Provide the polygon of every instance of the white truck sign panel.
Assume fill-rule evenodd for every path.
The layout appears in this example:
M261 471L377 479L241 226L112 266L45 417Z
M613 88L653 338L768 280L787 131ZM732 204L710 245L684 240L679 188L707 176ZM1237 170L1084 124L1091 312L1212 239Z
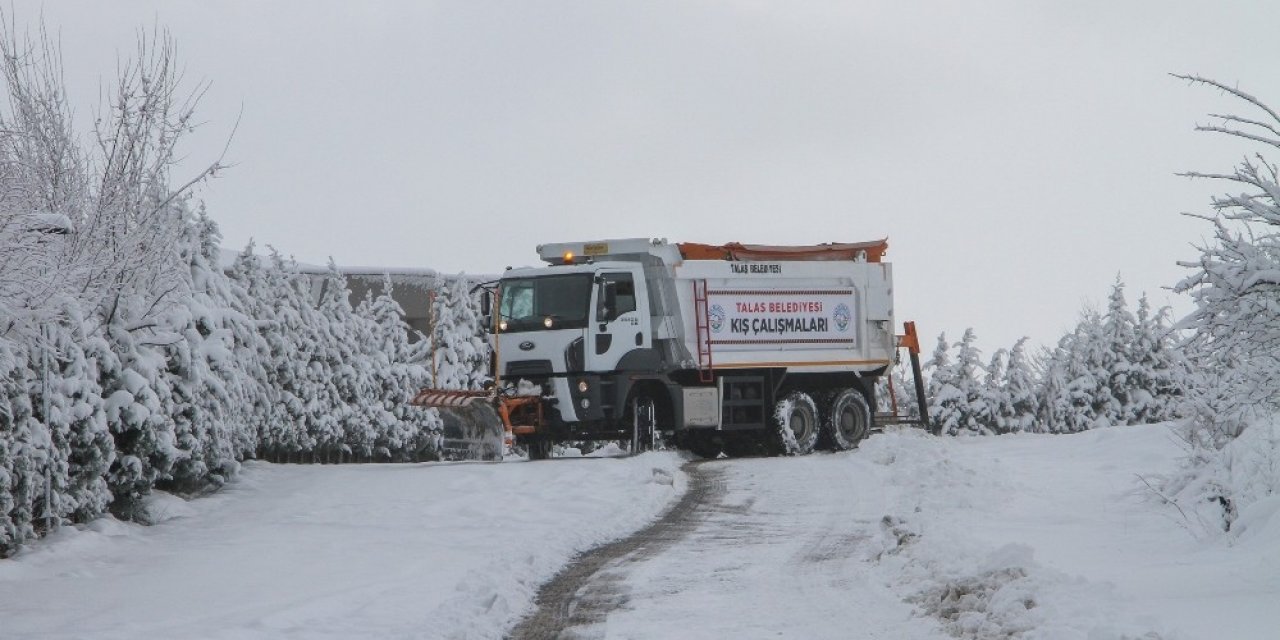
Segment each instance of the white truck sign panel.
M722 289L708 291L708 319L711 338L709 343L723 350L750 350L762 345L791 345L795 348L830 348L834 345L848 349L857 348L858 298L854 288L815 290L744 290Z

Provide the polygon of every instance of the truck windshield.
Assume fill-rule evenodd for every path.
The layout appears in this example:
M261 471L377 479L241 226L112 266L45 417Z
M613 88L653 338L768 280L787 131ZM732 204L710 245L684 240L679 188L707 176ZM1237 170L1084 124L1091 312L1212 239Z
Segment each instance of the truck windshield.
M507 332L556 329L584 328L587 324L592 282L591 274L582 273L504 280L501 285L500 320L507 323L501 330Z

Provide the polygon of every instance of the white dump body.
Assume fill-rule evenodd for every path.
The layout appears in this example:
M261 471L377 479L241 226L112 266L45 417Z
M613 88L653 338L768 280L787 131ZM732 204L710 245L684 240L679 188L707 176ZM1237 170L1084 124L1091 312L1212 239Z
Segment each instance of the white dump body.
M781 260L765 261L686 260L674 266L675 284L685 347L690 354L700 354L698 316L703 314L702 353L709 351L713 369L780 367L794 372L859 371L877 370L891 363L895 347L891 264L879 262ZM695 299L705 285L705 315Z
M537 247L541 258L553 264L563 264L563 257L596 261L596 268L623 267L611 261L643 262L653 344L673 339L684 353L668 354L681 368L706 367L706 351L713 369L780 367L796 372L871 371L892 363L896 342L892 296L892 268L890 263L843 259L727 260L712 259L684 259L678 246L663 239L636 238L548 244ZM706 295L704 344L700 355L698 325L702 307L695 302L695 288L704 288ZM555 269L593 268L590 264Z

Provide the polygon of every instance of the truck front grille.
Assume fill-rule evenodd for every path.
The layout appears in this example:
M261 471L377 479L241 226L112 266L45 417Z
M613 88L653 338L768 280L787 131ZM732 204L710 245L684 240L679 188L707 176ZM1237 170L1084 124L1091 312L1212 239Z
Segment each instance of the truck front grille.
M553 368L550 360L524 360L522 361L512 361L507 363L506 372L507 377L545 376L553 374Z

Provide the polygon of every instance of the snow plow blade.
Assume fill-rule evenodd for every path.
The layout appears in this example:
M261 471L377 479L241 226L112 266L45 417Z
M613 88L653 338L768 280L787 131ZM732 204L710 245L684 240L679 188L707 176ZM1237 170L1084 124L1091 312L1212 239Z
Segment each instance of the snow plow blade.
M442 457L449 459L501 460L505 446L509 441L502 419L495 410L494 395L489 391L473 391L422 389L409 401L412 406L438 409L443 425Z
M455 408L468 406L479 399L487 402L492 402L495 397L493 393L488 391L444 390L426 388L420 391L410 401L411 405L425 407L448 408Z
M447 390L423 388L410 401L410 405L440 409L448 428L453 422L461 432L471 434L488 434L494 429L503 432L502 439L507 445L511 445L516 435L529 436L541 432L543 423L542 400L539 396L498 396L493 391Z

